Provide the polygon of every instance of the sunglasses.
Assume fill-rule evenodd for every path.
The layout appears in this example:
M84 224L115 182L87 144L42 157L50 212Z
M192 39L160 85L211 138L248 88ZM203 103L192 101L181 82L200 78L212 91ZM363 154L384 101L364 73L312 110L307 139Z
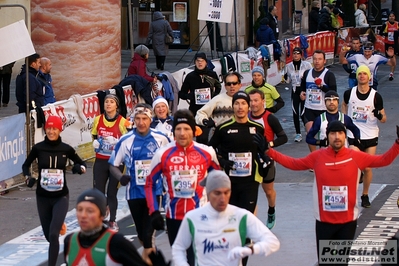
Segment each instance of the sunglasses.
M226 82L225 85L227 86L236 85L240 83L238 82Z
M301 52L296 51L294 52L292 53L294 54L301 54Z

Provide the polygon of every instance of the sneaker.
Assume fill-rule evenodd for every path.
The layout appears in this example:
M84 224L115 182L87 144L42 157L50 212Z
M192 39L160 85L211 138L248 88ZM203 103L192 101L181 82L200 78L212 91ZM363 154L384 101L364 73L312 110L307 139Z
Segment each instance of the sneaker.
M113 221L115 222L108 222L108 225L109 229L110 229L117 232L119 229L117 222Z
M389 75L389 81L392 81L394 79L392 71Z
M361 202L362 200L361 206L365 208L369 208L371 207L371 203L370 203L368 195L362 195L361 198Z
M266 222L266 224L267 228L271 230L275 225L276 221L275 223L275 213L273 214L268 214L267 224Z
M59 234L61 235L65 235L67 231L67 226L65 222L64 222L61 229Z
M302 141L302 137L301 134L296 134L295 138L294 139L295 142L301 142Z

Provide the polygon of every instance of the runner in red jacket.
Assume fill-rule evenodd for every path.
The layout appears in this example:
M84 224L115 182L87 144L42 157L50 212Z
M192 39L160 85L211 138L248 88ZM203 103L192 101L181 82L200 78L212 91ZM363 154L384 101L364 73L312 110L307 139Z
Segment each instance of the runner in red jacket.
M397 127L397 132L398 138L391 148L385 153L381 155L372 155L362 152L355 151L345 147L346 129L342 122L338 121L333 121L328 124L327 131L329 146L325 149L320 149L311 153L305 157L296 159L282 154L270 148L267 153L271 158L285 167L294 170L303 170L314 169L315 176L313 193L314 201L314 210L316 221L316 231L317 247L319 250L319 240L340 240L338 239L350 240L354 238L357 224L357 219L359 212L357 198L357 189L361 171L367 167L381 167L389 165L396 157L399 153L399 127ZM267 147L267 144L260 143L259 146Z

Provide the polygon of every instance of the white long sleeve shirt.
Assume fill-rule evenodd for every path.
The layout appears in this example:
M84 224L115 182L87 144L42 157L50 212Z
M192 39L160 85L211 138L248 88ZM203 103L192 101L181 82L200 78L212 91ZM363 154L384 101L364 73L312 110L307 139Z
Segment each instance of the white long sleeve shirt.
M172 247L172 257L175 266L188 266L186 254L186 251L192 243L196 260L196 265L203 266L211 265L216 266L237 266L241 264L241 259L237 259L233 261L228 260L229 251L238 246L245 246L245 238L250 238L254 243L254 254L266 256L278 250L280 246L280 242L274 234L255 216L247 210L232 205L228 205L225 211L221 212L216 211L209 202L200 208L191 211L186 214L181 224L176 238Z

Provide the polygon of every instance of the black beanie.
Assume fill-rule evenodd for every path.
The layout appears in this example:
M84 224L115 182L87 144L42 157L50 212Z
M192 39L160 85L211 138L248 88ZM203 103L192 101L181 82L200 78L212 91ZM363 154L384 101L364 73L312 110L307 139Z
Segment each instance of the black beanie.
M340 121L339 120L335 120L328 123L326 132L328 137L330 132L337 132L342 131L346 133L346 128L344 124Z
M206 54L202 52L198 52L200 53L195 54L194 60L197 60L195 59L200 58L204 60L207 60Z
M232 105L234 105L234 102L238 99L243 99L248 103L246 104L250 105L250 98L248 94L243 91L239 91L235 93L232 98Z
M77 204L78 204L83 201L88 201L94 204L99 208L101 215L105 217L106 214L107 202L105 195L102 192L95 188L93 188L85 191L79 196L77 200Z
M173 117L173 132L174 132L177 125L181 123L184 123L189 125L193 131L194 136L196 131L196 126L195 119L191 112L187 109L184 109L176 111Z

